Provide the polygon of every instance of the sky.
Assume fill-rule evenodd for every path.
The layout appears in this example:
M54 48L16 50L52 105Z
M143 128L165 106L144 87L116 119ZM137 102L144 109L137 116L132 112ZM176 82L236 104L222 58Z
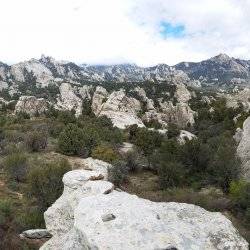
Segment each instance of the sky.
M244 59L250 59L250 0L1 0L0 27L0 61L11 64L32 58L39 58L43 54L54 57L59 60L66 60L78 63L97 64L107 64L134 63L141 66L149 66L161 63L172 65L182 61L199 61L216 55L220 53L225 53L231 56Z

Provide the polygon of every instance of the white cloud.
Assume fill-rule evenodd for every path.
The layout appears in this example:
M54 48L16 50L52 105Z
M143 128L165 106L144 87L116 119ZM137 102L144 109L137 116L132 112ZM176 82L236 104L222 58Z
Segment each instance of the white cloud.
M70 60L80 63L116 63L129 62L144 65L152 65L158 63L174 64L180 61L200 60L222 52L232 56L250 59L250 1L245 0L145 0L22 0L1 0L0 31L0 60L10 63L28 59L32 57L38 57L42 54L50 55L58 59ZM160 25L162 21L185 25L186 36L181 38L170 37L165 39L160 35Z

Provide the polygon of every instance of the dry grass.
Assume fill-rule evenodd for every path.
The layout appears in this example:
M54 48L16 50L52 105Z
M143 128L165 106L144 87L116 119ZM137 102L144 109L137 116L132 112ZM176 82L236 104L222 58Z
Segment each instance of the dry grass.
M212 187L210 192L209 187L206 192L202 192L196 191L190 188L180 188L165 190L160 190L158 183L158 179L157 175L149 171L142 171L142 172L130 174L128 179L128 183L122 187L125 191L129 193L138 195L138 196L152 201L159 202L178 202L183 203L194 204L202 207L210 211L218 211L223 213L233 224L238 230L243 237L250 243L250 228L242 223L242 219L233 215L232 210L232 203L228 197L224 194L219 192L215 192Z

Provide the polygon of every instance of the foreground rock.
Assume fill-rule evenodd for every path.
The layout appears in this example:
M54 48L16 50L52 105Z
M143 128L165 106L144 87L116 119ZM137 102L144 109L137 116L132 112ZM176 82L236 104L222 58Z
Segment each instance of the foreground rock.
M43 98L37 98L34 96L21 96L18 101L15 107L15 113L22 112L24 112L32 116L38 113L39 114L43 113L47 108L47 103L45 99Z
M209 212L197 206L178 203L158 203L149 201L127 193L114 190L113 184L105 180L104 176L102 171L75 170L65 174L63 178L64 186L64 191L62 195L45 213L46 228L54 236L40 248L43 250L47 249L56 250L111 249L117 250L160 249L235 249L248 250L248 244L238 233L229 220L220 213L215 213Z
M237 153L240 158L242 162L243 170L243 175L246 179L250 181L250 117L248 117L245 121L243 125L243 131L241 131L241 139L238 146L237 151Z
M37 239L50 238L53 236L47 231L49 230L43 229L30 229L32 230L27 230L23 232L20 234L20 238Z

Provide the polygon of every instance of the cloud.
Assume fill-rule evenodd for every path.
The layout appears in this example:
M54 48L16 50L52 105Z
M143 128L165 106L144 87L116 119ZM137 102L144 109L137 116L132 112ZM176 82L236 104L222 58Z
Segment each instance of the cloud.
M245 0L155 0L31 0L10 0L1 2L0 29L1 34L0 45L0 60L12 63L34 57L38 58L42 54L50 55L58 59L70 60L78 63L103 64L108 64L130 62L145 66L160 63L174 64L181 61L198 61L222 52L235 57L250 58L250 1Z

